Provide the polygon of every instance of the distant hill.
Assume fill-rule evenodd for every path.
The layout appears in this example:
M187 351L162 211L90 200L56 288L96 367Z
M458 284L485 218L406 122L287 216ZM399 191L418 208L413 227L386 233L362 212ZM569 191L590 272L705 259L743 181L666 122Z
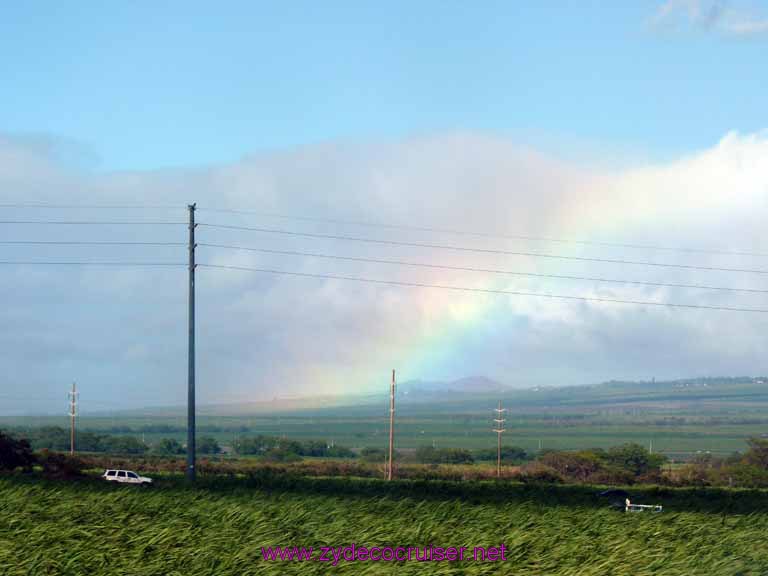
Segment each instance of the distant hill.
M592 385L551 387L541 386L523 388L512 387L483 376L473 376L450 381L430 381L416 380L399 383L397 389L398 407L406 413L485 413L500 400L513 412L557 413L606 411L620 413L626 411L658 411L673 413L677 410L699 409L710 411L756 409L768 409L768 377L707 377L662 381L611 381ZM388 404L387 388L376 393L338 396L285 397L262 401L213 404L198 404L198 414L202 416L243 416L265 414L379 414ZM187 413L184 405L109 412L109 415L171 417L182 417Z
M500 392L506 392L513 389L492 379L482 376L473 376L447 382L443 381L428 381L414 380L401 383L397 387L399 394L413 397L421 395L428 396L433 396L437 394L455 393L460 394L470 394Z

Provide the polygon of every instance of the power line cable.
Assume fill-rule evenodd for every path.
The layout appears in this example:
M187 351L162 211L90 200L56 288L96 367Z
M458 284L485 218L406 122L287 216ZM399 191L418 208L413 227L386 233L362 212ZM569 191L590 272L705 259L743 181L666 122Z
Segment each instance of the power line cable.
M343 256L317 253L249 247L203 243L199 243L198 246L273 254L369 263L386 264L425 268L522 276L540 278L588 281L604 283L625 284L647 286L680 288L753 293L768 293L768 290L704 285L641 281L595 277L588 277L537 273L447 265L443 265L409 261Z
M112 205L108 204L57 204L35 203L1 203L0 208L40 209L133 209L173 209L186 210L186 207L181 205L134 205L116 204Z
M73 221L31 220L8 220L4 221L0 221L0 225L186 225L189 223L177 221Z
M422 232L447 234L476 237L544 242L605 247L611 247L692 253L738 256L768 257L768 253L764 253L745 250L731 250L684 247L675 247L647 244L594 241L526 235L519 235L460 230L446 228L395 224L373 221L336 219L285 214L254 210L198 207L198 210L219 213L260 216L298 221L325 223L339 225L349 225L378 228ZM0 208L59 209L119 209L140 210L151 209L166 210L185 209L178 205L70 204L21 203L1 203Z
M95 246L106 245L135 246L187 246L187 243L179 242L162 242L140 241L63 241L59 240L51 241L21 240L0 240L0 244L5 245L50 245Z
M336 219L293 215L252 210L198 207L198 209L209 212L260 216L299 221L326 223L338 225L351 225L387 229L413 231L499 239L532 241L605 247L611 247L665 251L735 256L768 257L768 253L764 253L745 250L731 250L704 248L675 247L647 244L594 241L536 236L493 233L435 227L394 224L372 221ZM167 210L184 209L178 205L60 204L26 203L2 203L0 208L65 209L120 209L139 210L152 209ZM187 224L184 222L173 222L167 224Z
M156 262L117 262L111 261L107 262L85 261L0 261L0 265L31 265L86 266L129 266L148 267L152 266L163 267L173 267L180 266L187 267L188 265L184 263Z
M512 240L519 240L591 246L623 248L706 254L738 256L768 257L768 253L763 253L745 250L733 250L681 247L675 247L647 244L593 241L524 235L519 235L460 230L446 228L385 223L376 221L350 220L293 215L252 210L199 207L199 210L217 213L223 213L261 216L288 220L312 222L340 225L348 225L397 230L446 234L475 237Z
M768 270L762 269L749 269L716 267L628 260L558 255L553 254L464 247L460 246L378 239L349 236L290 231L281 229L249 227L204 223L198 223L199 226L206 226L211 228L258 232L293 236L350 241L376 244L448 250L466 252L509 255L542 258L616 264L637 265L668 268L762 274L768 274Z
M312 278L353 281L357 282L408 287L431 288L467 292L536 297L582 301L677 308L696 309L757 313L768 313L768 309L745 308L691 304L616 299L599 297L572 296L555 294L463 287L390 280L385 280L326 274L298 272L271 269L209 264L199 263L198 266L207 268L244 271Z

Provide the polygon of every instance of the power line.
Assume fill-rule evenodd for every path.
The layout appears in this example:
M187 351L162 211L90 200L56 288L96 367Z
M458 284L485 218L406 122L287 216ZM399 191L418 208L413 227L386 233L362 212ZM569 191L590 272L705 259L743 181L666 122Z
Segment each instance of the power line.
M633 285L726 291L753 293L768 293L768 290L689 284L670 283L589 277L549 274L469 267L433 264L420 262L346 256L294 251L204 243L199 243L198 246L273 254L308 257L357 262L385 264L437 269L522 276L540 278L574 280Z
M396 230L435 233L496 239L519 240L591 246L639 249L691 253L739 256L768 257L768 253L763 253L744 250L731 250L664 246L646 244L593 241L524 235L516 235L451 229L445 228L383 223L384 222L337 219L283 214L251 210L215 208L198 208L201 210L211 212L261 216L289 220L323 223L338 225L348 225Z
M482 232L436 227L395 224L373 221L337 219L295 215L255 210L199 207L198 210L220 213L261 216L288 220L359 226L386 229L458 235L463 236L569 244L678 252L738 256L768 257L768 253L764 253L745 250L732 250L666 246L651 244L595 241L537 236ZM183 209L178 205L71 204L21 203L2 203L0 208L47 209L110 209L145 210L149 209L166 210Z
M373 221L337 219L285 214L254 210L198 207L198 210L219 213L262 216L289 220L325 223L339 225L350 225L386 229L446 234L474 237L571 244L591 246L623 248L735 256L768 257L768 253L764 253L745 250L732 250L666 246L651 244L595 241L539 236L505 234L452 229L448 228L395 224ZM174 205L78 204L14 203L1 203L0 208L45 209L74 209L169 210L182 209L182 206ZM182 222L172 222L171 224L186 224Z
M198 267L256 272L272 274L324 279L343 280L384 285L441 289L465 292L537 297L555 299L637 305L677 308L714 310L735 312L768 313L768 309L745 308L662 302L629 300L595 297L576 296L492 289L475 288L401 281L373 279L338 275L298 272L270 269L198 263Z
M399 246L449 250L465 252L496 254L566 260L618 264L637 265L668 268L762 274L768 274L768 270L760 269L747 269L703 266L628 260L558 255L553 254L464 247L459 246L366 238L361 237L325 234L290 231L281 229L261 228L204 223L198 223L199 226L206 226L211 228L258 232L284 235L358 242Z
M0 240L0 244L5 245L61 245L84 246L99 246L103 245L108 246L112 245L127 246L186 246L187 244L179 242L156 242L134 241L44 241L25 240L13 241Z
M4 221L0 221L0 225L187 225L183 222L169 221L73 221L51 220L8 220Z
M0 208L42 209L177 209L181 210L185 207L181 205L144 205L106 204L58 204L36 203L1 203Z
M149 267L153 266L162 267L172 267L187 266L183 263L157 262L117 262L113 261L105 262L83 261L0 261L0 265L36 265L77 266L126 266Z

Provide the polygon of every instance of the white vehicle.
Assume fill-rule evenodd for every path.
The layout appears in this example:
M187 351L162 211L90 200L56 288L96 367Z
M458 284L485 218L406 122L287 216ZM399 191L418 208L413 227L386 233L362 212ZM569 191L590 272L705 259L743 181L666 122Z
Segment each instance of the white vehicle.
M124 470L114 470L110 469L105 471L105 473L101 476L106 480L121 483L137 484L142 485L150 485L154 481L150 478L141 476L132 471Z

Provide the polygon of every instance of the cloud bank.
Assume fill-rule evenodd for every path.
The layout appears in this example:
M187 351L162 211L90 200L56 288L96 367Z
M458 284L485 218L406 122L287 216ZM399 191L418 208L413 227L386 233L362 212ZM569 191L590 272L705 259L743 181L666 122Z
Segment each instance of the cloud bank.
M2 220L32 219L185 221L185 204L197 201L199 222L483 249L475 252L354 242L199 226L198 243L552 275L768 289L766 275L505 255L498 250L715 267L768 269L767 257L666 250L707 248L768 254L764 218L768 194L768 139L765 134L729 134L713 147L669 162L616 169L571 163L505 139L471 132L368 144L332 143L252 156L230 165L192 170L98 174L63 165L49 146L7 138L0 140L0 187L3 203L102 204L172 206L137 210L2 208ZM286 396L365 393L386 386L389 370L397 367L401 379L449 379L482 374L513 386L589 383L614 378L669 378L696 375L765 373L763 335L768 327L768 315L676 309L371 284L340 280L204 268L198 269L198 395L202 403L260 400ZM73 379L79 382L85 411L185 402L187 281L185 268L89 268L5 265L0 280L1 311L2 412L64 409L65 390ZM229 250L200 246L199 263L497 290L767 309L766 294L606 283ZM38 226L5 224L0 226L0 240L107 240L186 242L185 225ZM0 260L100 260L186 262L185 247L5 245ZM645 248L515 239L503 235L656 246ZM360 221L437 228L444 232L362 226ZM260 214L234 214L205 208L246 208ZM294 220L283 215L307 216L319 220Z

